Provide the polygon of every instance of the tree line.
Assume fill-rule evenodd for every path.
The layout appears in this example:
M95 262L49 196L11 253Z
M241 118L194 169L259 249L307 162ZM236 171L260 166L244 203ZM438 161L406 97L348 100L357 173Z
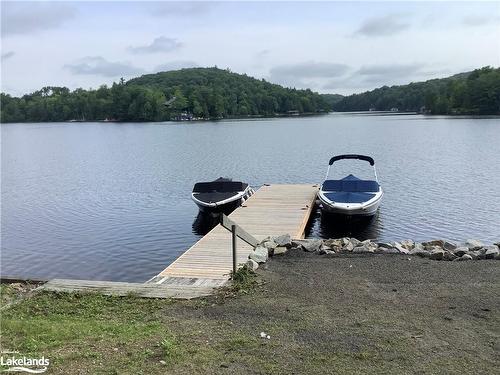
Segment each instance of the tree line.
M389 87L385 86L368 92L347 96L333 104L333 109L337 111L366 111L370 109L388 111L394 108L405 111L420 111L433 114L451 114L489 115L500 114L500 68L484 67L468 73L463 73L442 79L435 79L424 82L412 83L406 85Z
M190 68L141 76L126 82L122 79L109 87L104 85L96 89L85 90L80 88L72 91L65 87L45 87L33 93L18 97L13 97L7 94L1 93L0 118L2 122L43 122L76 120L89 121L107 120L122 121L164 121L178 118L180 114L186 113L195 118L206 119L215 119L251 116L270 116L291 113L316 113L331 110L331 103L321 95L310 90L298 90L284 87L243 75L216 68Z

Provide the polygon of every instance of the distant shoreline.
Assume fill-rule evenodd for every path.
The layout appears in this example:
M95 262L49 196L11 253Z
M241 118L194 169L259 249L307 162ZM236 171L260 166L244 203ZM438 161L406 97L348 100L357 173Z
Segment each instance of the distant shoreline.
M140 121L104 120L76 120L54 121L42 121L6 122L1 122L0 124L37 124L44 123L48 124L52 123L56 124L67 123L191 123L218 122L235 120L244 121L286 118L295 118L316 117L330 115L334 114L341 115L379 116L412 116L420 115L429 119L438 118L475 119L491 119L500 118L500 114L494 115L473 115L457 114L453 115L429 114L407 111L401 111L397 112L385 111L332 111L321 113L305 113L296 115L278 114L274 116L257 115L241 117L229 117L214 119L173 120L157 121Z

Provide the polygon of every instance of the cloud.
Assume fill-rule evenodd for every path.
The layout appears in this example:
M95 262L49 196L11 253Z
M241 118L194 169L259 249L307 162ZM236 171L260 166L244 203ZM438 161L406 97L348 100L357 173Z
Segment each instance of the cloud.
M345 74L349 69L348 65L337 63L319 62L309 61L295 64L283 65L274 67L270 70L271 76L275 78L316 78L337 76Z
M373 65L369 65L363 66L353 74L352 80L357 83L360 87L365 86L376 87L380 86L407 83L416 80L426 75L422 70L426 65L419 63L414 63L412 64L395 64Z
M1 32L2 36L6 36L20 34L28 34L41 31L58 28L66 21L75 17L76 13L76 9L70 5L57 2L52 3L32 2L1 2L2 13L1 18Z
M11 51L4 53L1 54L1 61L7 60L8 59L15 55L15 52Z
M151 14L158 17L175 17L180 16L184 17L204 14L210 12L217 3L210 2L212 3L199 1L190 2L186 1L184 2L174 1L172 2L164 2L155 6L151 10Z
M261 58L268 57L271 52L272 51L268 49L264 49L259 51L256 53L256 58L260 59Z
M500 17L498 16L492 16L472 15L468 15L462 19L462 24L466 26L472 27L476 27L485 26L491 24L496 24L500 23Z
M182 47L182 43L178 42L176 38L170 38L163 36L154 39L152 43L148 45L135 47L128 47L129 51L135 54L143 54L151 53L170 52Z
M63 66L72 73L76 75L94 75L106 77L125 77L134 75L144 73L143 69L135 67L127 62L110 62L100 56L89 56L81 59L77 62L73 64L67 64Z
M185 68L191 68L198 67L199 65L193 61L173 61L167 63L161 64L159 65L154 68L154 72L158 72L175 70L179 70Z
M353 76L349 76L349 77L330 80L321 86L321 89L330 91L332 90L335 92L343 91L346 89L357 89L365 87L364 85L357 80Z
M354 33L355 36L362 35L360 36L374 37L392 35L400 32L410 27L410 23L402 21L403 16L399 14L386 15L386 16L370 18L364 21L359 28Z
M290 87L307 88L312 88L317 86L314 81L320 79L336 77L342 76L348 72L350 68L347 65L338 63L322 62L309 61L300 63L276 66L270 70L270 81Z
M366 65L361 67L349 76L330 80L323 85L321 89L330 90L340 90L342 91L354 89L362 89L366 90L387 85L402 84L406 84L416 80L420 80L434 76L436 72L422 70L427 66L424 64L416 63L410 64L392 64Z
M424 65L419 63L412 64L394 64L376 65L372 65L362 66L355 74L366 76L387 77L391 78L398 77L405 77L409 75L414 74L424 67Z

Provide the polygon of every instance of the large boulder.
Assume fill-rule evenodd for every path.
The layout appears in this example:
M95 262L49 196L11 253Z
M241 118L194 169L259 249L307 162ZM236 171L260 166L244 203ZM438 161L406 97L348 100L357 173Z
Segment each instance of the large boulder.
M457 245L454 243L446 241L444 241L442 247L446 250L451 251L455 251L453 250L457 249Z
M343 237L342 239L341 237L342 245L343 247L350 243L350 238L348 237Z
M423 250L425 249L423 245L420 243L416 242L414 245L414 248L412 249L417 250Z
M388 247L390 248L384 247L378 247L376 251L377 253L390 254L401 254L399 250L393 247Z
M289 248L292 246L292 242L291 237L289 234L285 234L277 237L274 237L273 240L277 245L278 246L283 246Z
M432 250L430 252L430 259L435 260L443 260L445 252L442 248L438 246L434 246Z
M348 242L342 247L342 251L351 252L352 252L355 247L355 245L351 242L350 241Z
M262 246L270 250L274 250L278 245L275 241L271 240L269 240L260 244L260 246Z
M468 239L464 244L464 246L468 247L470 251L478 250L484 246L484 244L480 241L472 239Z
M426 250L422 248L415 248L411 250L410 249L409 255L418 256L426 258L430 257L430 252Z
M462 246L461 247L457 247L454 251L454 254L458 256L458 257L462 257L463 255L468 253L469 251L468 247Z
M398 250L400 253L404 254L408 254L409 252L409 250L402 246L402 244L398 242L393 242L392 244L394 248Z
M443 260L452 261L458 258L453 252L449 251L445 251L444 253Z
M330 247L323 244L318 252L321 255L329 255L337 253Z
M471 255L467 254L464 254L460 257L458 257L454 260L457 261L466 261L473 260L473 257Z
M340 249L344 246L344 242L343 239L328 239L323 241L325 246L327 246L333 249Z
M379 242L378 244L377 242L377 247L376 251L377 253L394 254L398 254L400 253L398 249L394 248L392 244L384 242Z
M273 252L273 256L280 255L285 255L288 250L288 248L284 246L279 246L275 248Z
M480 255L480 251L476 250L477 251L468 251L467 254L468 255L470 256L475 260L479 259Z
M362 242L358 240L359 239L354 238L350 238L349 241L355 248L357 246Z
M442 248L444 245L444 241L442 240L430 240L432 241L422 242L423 247L429 250L432 250L433 247L438 246Z
M314 252L319 251L323 243L323 241L321 240L304 240L300 242L304 250L308 252Z
M413 249L415 245L415 242L413 240L409 239L410 240L405 240L401 241L401 246L406 249L409 250Z
M256 261L252 259L248 259L246 263L245 264L247 267L253 271L257 270L259 266L257 262Z
M292 240L292 248L295 249L303 249L302 244L302 242L305 240Z
M495 259L496 256L500 253L499 248L495 245L489 245L491 246L486 246L482 248L486 251L484 251L484 255L483 255L485 259Z
M375 250L371 247L367 245L363 244L360 244L354 248L352 252L355 253L373 253Z
M259 244L262 244L268 241L270 241L274 239L270 236L268 236L266 237L259 242Z
M368 239L361 242L363 243L360 243L364 246L368 249L369 249L369 252L374 252L378 249L378 245L374 242L372 242L372 241Z
M253 260L258 263L263 263L267 261L269 254L269 250L265 247L259 245L250 253L249 258Z
M387 249L391 249L393 248L392 244L385 242L381 242L377 243L377 244L379 248Z

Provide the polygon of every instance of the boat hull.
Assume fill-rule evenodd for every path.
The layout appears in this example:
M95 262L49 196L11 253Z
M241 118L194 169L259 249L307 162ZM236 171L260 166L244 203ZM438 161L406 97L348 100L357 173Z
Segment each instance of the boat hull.
M232 211L237 208L241 205L241 198L237 199L237 200L223 204L214 206L210 206L204 205L198 202L195 202L198 207L200 212L208 214L213 213L211 214L227 213Z
M382 194L380 194L373 199L367 202L359 203L339 203L330 201L320 194L319 197L321 203L321 207L322 211L328 214L355 217L367 217L372 216L376 214L381 202Z
M223 213L227 214L231 212L238 207L254 193L254 190L249 187L244 191L235 193L232 197L219 201L215 202L209 201L205 201L198 199L195 193L192 194L192 199L196 204L199 208L200 212L208 214L218 214Z

